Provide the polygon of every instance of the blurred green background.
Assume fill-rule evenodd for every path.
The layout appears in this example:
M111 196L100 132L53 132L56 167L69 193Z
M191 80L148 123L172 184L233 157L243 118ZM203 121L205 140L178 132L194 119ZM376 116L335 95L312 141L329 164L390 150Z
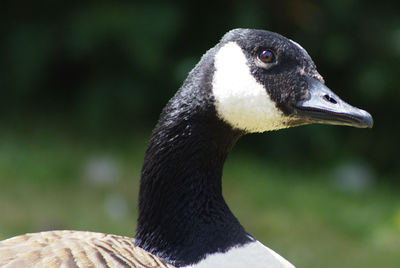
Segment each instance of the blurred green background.
M241 139L228 160L224 172L224 192L229 205L249 232L299 267L400 267L400 201L399 114L400 26L400 1L322 0L283 0L279 1L200 1L140 1L123 2L99 1L95 3L44 1L3 1L0 5L1 36L0 49L0 239L28 232L56 229L75 229L105 232L133 236L135 227L140 169L147 140L163 106L179 87L188 73L205 51L215 45L224 33L233 28L259 28L278 32L296 41L307 49L330 88L350 104L366 109L374 116L375 124L372 130L317 125L247 136Z

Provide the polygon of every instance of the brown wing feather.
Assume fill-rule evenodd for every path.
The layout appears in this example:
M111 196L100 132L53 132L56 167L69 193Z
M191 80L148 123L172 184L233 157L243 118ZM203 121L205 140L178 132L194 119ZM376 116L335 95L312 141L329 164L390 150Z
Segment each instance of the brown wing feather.
M23 235L8 239L0 242L0 267L4 268L29 267L47 267L45 268L58 267L66 268L75 267L84 268L95 267L124 267L147 268L176 268L159 258L149 253L135 245L132 238L114 235L90 232L76 231L50 231Z

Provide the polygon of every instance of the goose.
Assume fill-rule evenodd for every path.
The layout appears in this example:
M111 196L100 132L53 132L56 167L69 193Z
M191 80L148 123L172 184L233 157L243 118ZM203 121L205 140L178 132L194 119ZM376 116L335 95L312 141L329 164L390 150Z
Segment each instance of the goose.
M274 32L250 29L234 29L225 34L217 45L206 52L182 85L163 110L152 134L145 155L141 175L139 195L139 211L136 236L133 238L101 233L78 231L51 231L21 235L0 242L0 267L184 267L188 268L217 267L249 267L262 268L295 267L289 262L249 234L230 210L223 197L221 182L223 166L229 152L240 137L248 133L264 132L314 123L350 126L361 128L372 128L373 120L369 113L348 104L342 100L327 87L308 53L297 43Z

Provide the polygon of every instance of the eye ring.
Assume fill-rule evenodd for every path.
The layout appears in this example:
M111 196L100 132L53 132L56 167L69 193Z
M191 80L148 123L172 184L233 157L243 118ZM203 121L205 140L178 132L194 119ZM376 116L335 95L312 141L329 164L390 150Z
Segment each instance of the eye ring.
M262 63L266 64L270 64L275 62L276 61L276 57L274 52L272 50L268 49L264 49L258 54L258 58Z

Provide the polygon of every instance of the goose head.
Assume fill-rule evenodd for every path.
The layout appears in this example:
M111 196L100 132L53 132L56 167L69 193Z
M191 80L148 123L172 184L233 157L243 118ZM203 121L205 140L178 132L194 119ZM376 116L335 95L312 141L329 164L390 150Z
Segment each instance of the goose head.
M261 246L244 230L223 199L221 181L224 162L238 138L246 133L263 132L312 123L317 123L365 127L372 127L372 116L365 111L351 106L343 101L324 85L324 81L308 53L298 44L278 34L266 31L246 29L236 29L225 34L219 43L204 54L200 61L189 74L183 85L166 105L154 130L147 148L142 171L139 198L139 214L135 244L175 265L189 267L221 267L220 265L212 266L209 261L220 260L221 254L230 251L227 257L216 263L225 263L225 267L260 267L251 264L254 259L245 258L230 249L246 250L253 247L260 251L261 259L254 258L256 262L270 264L268 267L292 267L291 265L275 266L276 263L287 263ZM271 264L271 258L277 260ZM251 257L254 251L249 250Z
M219 117L234 128L242 130L247 133L268 131L306 124L315 123L352 126L362 128L370 128L373 124L372 117L368 112L350 105L342 100L326 86L313 61L307 52L299 44L276 33L262 30L236 29L226 33L217 47L214 59L214 75L212 81L212 93L214 97L214 104Z

